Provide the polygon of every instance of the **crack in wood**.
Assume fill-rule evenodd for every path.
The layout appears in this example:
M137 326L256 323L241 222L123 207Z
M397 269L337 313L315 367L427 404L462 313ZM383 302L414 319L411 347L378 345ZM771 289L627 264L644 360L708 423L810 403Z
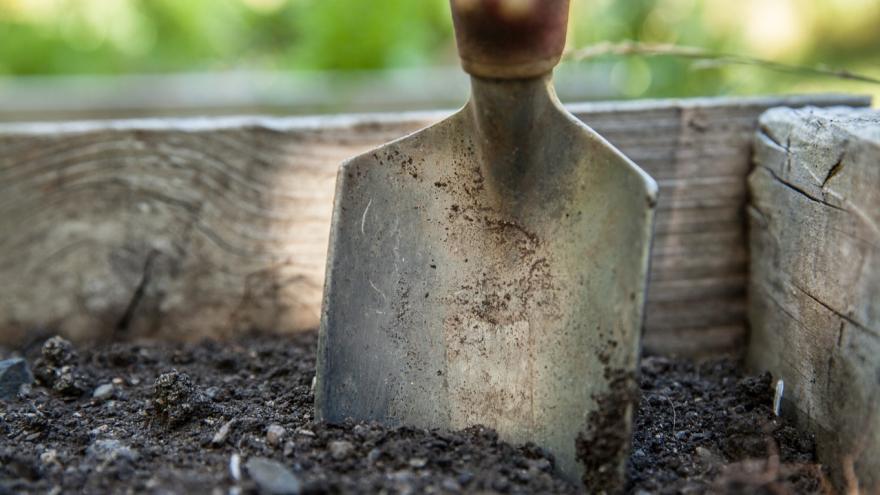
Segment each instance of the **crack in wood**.
M151 281L154 261L160 253L155 250L151 250L147 256L144 265L141 278L134 290L127 306L121 317L114 328L114 334L124 334L128 332L130 328L136 312L146 293L147 288Z
M792 286L835 315L868 334L876 338L880 339L880 330L871 328L859 322L853 318L835 309L799 285L793 282L789 282L791 286Z
M833 178L842 170L843 166L843 161L846 155L846 151L844 150L834 165L830 168L828 173L822 182L821 187L824 189L829 181Z
M759 127L758 134L774 145L778 148L785 151L788 154L790 151L790 141L787 142L786 145L782 145L781 142L774 137L769 129L766 125L762 123Z
M768 215L764 212L754 203L749 203L746 207L749 214L754 218L761 223L762 227L766 228L769 224L769 220Z
M846 212L850 212L849 210L832 204L822 199L817 198L800 188L780 178L771 167L761 164L757 165L766 171L771 175L774 180L788 189L793 191L813 202L815 202L829 207L836 210Z

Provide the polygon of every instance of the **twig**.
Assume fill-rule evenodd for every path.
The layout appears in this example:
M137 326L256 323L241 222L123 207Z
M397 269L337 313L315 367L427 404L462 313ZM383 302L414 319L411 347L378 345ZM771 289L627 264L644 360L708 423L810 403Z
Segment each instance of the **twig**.
M672 410L673 416L672 429L672 433L674 437L676 426L676 419L677 417L675 407L673 402L668 395L666 398L670 405Z
M620 42L603 42L567 51L563 57L567 60L580 61L598 58L606 55L627 56L637 55L651 57L664 56L691 59L721 65L744 65L757 67L780 72L800 74L809 74L880 85L880 79L844 70L837 70L820 66L816 67L793 65L735 54L719 53L696 47L662 43L648 43L633 41L624 41Z

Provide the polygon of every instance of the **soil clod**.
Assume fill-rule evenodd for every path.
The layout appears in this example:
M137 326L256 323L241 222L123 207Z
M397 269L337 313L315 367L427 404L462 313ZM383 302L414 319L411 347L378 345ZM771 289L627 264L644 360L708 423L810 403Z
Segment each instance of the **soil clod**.
M77 364L78 360L78 355L72 343L59 336L56 336L46 340L42 348L42 359L48 365L58 367Z
M178 426L185 423L196 414L203 412L207 405L208 399L193 383L190 377L185 373L175 371L164 373L157 378L154 387L154 409L165 421L170 426Z
M624 474L619 463L630 446L630 438L626 427L627 417L631 415L634 403L638 397L635 387L635 381L630 372L606 370L606 375L609 385L609 391L595 398L598 408L587 416L586 429L576 438L577 459L586 467L582 482L589 493L620 493L624 482Z
M34 373L37 383L51 389L59 395L69 398L77 398L92 389L92 379L90 375L79 367L79 356L72 343L58 336L55 336L47 340L41 348L41 357L35 361Z

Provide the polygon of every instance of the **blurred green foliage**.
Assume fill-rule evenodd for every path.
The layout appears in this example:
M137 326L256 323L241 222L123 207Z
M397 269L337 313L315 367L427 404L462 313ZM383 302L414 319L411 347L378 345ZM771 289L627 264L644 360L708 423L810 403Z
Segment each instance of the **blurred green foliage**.
M0 75L61 74L100 74L182 72L231 69L322 70L376 69L454 64L456 59L446 0L0 0ZM569 44L576 48L603 41L633 40L679 44L806 65L824 64L880 77L880 0L573 0ZM708 67L672 57L617 57L612 65L611 79L623 95L631 97L837 89L846 83L803 75L785 75L752 68L722 66ZM866 90L849 82L848 90Z

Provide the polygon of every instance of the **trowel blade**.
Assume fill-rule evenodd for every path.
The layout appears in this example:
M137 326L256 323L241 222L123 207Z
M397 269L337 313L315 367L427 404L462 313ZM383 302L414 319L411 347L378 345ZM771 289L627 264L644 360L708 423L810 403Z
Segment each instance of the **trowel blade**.
M428 428L458 429L481 423L497 430L501 438L514 443L533 442L555 454L558 469L572 480L583 480L589 488L614 492L619 485L628 445L657 184L613 147L563 109L548 89L514 117L524 119L518 128L529 137L508 153L487 141L492 122L471 103L439 124L350 160L339 170L319 344L316 406L319 419L336 423L349 418Z

